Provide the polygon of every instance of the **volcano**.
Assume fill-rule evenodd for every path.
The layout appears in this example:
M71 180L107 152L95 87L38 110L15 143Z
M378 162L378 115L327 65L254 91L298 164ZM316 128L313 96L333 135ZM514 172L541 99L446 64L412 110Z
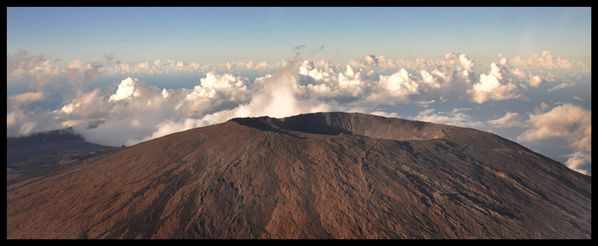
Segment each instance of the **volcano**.
M284 118L236 118L220 124L183 131L124 148L120 148L52 174L18 182L7 187L7 238L226 238L307 238L591 238L591 178L571 170L562 164L497 135L473 129L355 113L313 113Z

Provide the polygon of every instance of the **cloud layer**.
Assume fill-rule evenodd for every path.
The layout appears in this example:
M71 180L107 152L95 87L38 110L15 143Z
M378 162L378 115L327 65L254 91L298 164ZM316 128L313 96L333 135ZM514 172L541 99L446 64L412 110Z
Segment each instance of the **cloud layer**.
M591 112L577 106L567 103L568 104L559 105L546 112L540 112L530 115L528 121L531 125L531 128L521 134L520 138L529 141L533 141L551 138L564 138L571 147L577 151L568 157L567 164L571 169L587 171L582 169L582 164L591 162Z
M564 104L549 110L546 105L538 112L506 112L504 116L493 119L479 119L471 113L473 107L483 107L494 102L524 101L528 92L541 91L554 93L577 85L574 81L582 74L590 74L585 64L565 59L546 52L527 58L516 57L510 60L499 54L496 61L485 66L487 72L475 74L476 63L465 53L450 52L438 59L395 60L381 55L366 54L362 58L341 63L324 60L301 60L299 52L296 60L284 60L279 63L247 61L230 62L217 65L203 65L199 63L170 60L157 60L132 64L116 61L112 55L101 61L87 62L75 61L63 63L55 59L20 52L7 58L8 86L22 87L21 92L8 96L7 132L9 136L27 135L35 132L72 126L91 142L115 146L133 144L187 129L223 122L234 117L262 116L283 117L302 113L322 111L352 111L407 118L445 124L486 129L490 126L497 128L525 128L520 140L539 141L552 137L563 138L575 152L569 156L568 166L580 171L592 160L587 156L591 150L589 118L590 111L571 104ZM198 80L193 88L167 89L149 85L134 74L157 74L161 73L198 73ZM93 82L99 76L113 74L123 76L117 86L112 88L93 88ZM411 105L422 110L413 114L398 113L391 108ZM59 106L49 109L38 106L51 99L58 100ZM241 75L240 71L262 71L252 78ZM470 106L448 106L444 109L438 108L450 103Z

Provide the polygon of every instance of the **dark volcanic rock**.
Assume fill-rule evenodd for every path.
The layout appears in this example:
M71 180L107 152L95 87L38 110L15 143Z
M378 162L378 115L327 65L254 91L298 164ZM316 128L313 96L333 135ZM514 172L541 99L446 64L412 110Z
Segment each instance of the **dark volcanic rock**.
M31 178L42 176L46 176L81 163L85 161L109 152L114 149L113 147L98 145L87 142L70 128L68 129L58 130L38 133L23 137L7 137L7 184L10 185Z
M334 113L319 113L276 119L267 117L234 119L221 124L180 132L122 149L95 161L75 166L52 176L26 183L20 183L8 188L8 238L589 238L591 227L591 178L572 171L559 163L495 135L471 129L360 114Z

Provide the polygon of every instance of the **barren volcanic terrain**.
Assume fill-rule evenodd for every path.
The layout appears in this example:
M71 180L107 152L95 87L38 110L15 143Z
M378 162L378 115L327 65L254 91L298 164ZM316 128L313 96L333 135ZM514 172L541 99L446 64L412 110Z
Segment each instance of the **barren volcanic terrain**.
M224 123L180 132L117 150L46 176L14 183L7 187L8 238L591 238L591 177L580 174L555 161L496 135L472 129L353 113L314 113L279 119L266 117L233 119Z
M87 142L70 128L68 129L58 130L38 133L24 137L7 137L7 184L10 185L17 182L32 178L48 176L49 175L93 159L107 153L112 151L117 148L94 144Z

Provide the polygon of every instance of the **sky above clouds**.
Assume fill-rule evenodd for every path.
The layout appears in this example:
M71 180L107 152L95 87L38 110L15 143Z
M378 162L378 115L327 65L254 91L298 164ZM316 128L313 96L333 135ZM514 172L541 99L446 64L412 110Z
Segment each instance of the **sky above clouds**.
M334 111L360 112L474 128L495 133L556 160L579 172L588 174L591 170L591 111L590 8L8 8L7 43L7 136L18 136L71 126L89 141L113 146L130 145L178 131L223 122L233 117L262 116L283 117L307 112Z
M508 56L527 56L547 50L563 56L589 59L590 37L590 8L371 8L251 8L77 8L9 8L7 25L8 33L8 52L12 53L22 49L66 60L96 60L106 52L131 62L140 62L159 58L215 63L245 59L278 61L293 54L291 48L300 45L307 45L312 52L324 45L325 51L320 54L323 59L344 60L370 53L411 59L418 58L435 58L449 51L464 51L477 60L483 59L488 62L501 52Z

